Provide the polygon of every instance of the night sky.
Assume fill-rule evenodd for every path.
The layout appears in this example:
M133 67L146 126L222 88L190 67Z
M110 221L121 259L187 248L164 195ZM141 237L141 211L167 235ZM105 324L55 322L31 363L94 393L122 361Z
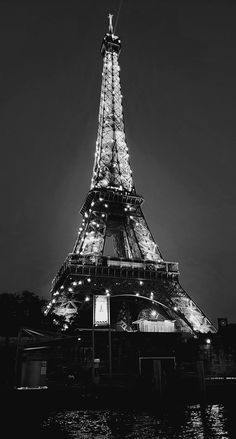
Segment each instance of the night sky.
M122 41L122 50L120 58L126 132L132 168L137 192L144 196L143 212L165 259L180 262L180 284L215 324L218 317L227 317L230 322L236 322L235 274L236 270L235 219L236 67L236 2L224 0L124 0L120 12L116 30ZM81 217L79 212L90 186L96 138L102 67L100 45L108 24L107 14L111 12L117 16L120 0L56 0L2 1L0 17L0 81L1 203L0 230L1 252L1 292L19 292L26 289L48 299L52 280L74 244Z

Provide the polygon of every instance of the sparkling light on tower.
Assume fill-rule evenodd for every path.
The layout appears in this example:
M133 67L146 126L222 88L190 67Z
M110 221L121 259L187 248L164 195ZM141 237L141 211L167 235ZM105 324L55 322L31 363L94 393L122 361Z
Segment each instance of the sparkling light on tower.
M72 253L69 254L54 280L52 286L52 299L46 307L45 313L53 313L58 324L61 318L65 330L73 321L79 327L84 316L91 305L93 295L102 294L110 297L111 307L115 308L121 296L123 303L133 300L136 305L136 315L132 316L134 323L139 321L138 316L142 315L149 323L140 326L141 330L163 331L203 332L215 332L215 328L199 308L179 284L179 277L178 263L165 261L150 231L141 208L143 198L137 194L133 181L125 132L120 77L119 57L121 49L121 39L114 34L111 14L109 20L109 31L105 35L101 48L103 62L102 81L95 156L90 190L81 209L82 221ZM107 240L112 240L114 255L106 255L106 244ZM111 321L111 325L115 326L116 321ZM127 324L121 327L127 328Z

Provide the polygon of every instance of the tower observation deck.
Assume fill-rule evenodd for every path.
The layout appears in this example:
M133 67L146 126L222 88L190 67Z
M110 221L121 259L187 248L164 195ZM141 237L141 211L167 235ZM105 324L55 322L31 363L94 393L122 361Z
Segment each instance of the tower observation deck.
M178 263L164 260L160 250L148 226L141 207L143 200L136 192L133 180L125 131L120 78L119 56L121 51L121 39L114 34L111 15L109 17L109 28L102 41L101 50L103 61L102 80L95 156L90 190L81 209L82 220L73 250L69 254L52 283L51 298L45 310L45 314L52 313L56 324L66 329L72 325L76 327L92 327L91 310L94 295L109 295L111 307L111 325L114 330L132 331L173 332L203 333L215 332L215 328L205 315L180 285Z

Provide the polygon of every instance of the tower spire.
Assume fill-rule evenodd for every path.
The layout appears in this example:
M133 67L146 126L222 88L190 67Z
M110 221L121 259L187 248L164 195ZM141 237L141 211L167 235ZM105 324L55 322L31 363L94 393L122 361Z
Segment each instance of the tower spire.
M113 14L109 14L108 16L109 20L109 32L110 34L114 34L113 27L112 18L113 20Z

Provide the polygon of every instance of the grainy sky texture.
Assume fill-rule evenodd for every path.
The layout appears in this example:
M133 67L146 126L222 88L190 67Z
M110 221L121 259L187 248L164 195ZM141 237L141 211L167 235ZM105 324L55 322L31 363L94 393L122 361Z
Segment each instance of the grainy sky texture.
M123 0L116 31L123 43L120 58L126 132L136 189L145 199L143 210L152 232L166 260L180 261L180 283L215 324L218 317L228 317L229 321L236 322L235 272L236 249L235 242L235 219L236 69L235 45L236 41L236 3L232 0ZM120 2L116 0L54 0L7 1L1 0L0 27L0 81L1 203L0 230L1 252L1 292L14 292L27 289L48 299L52 279L73 247L81 217L79 211L89 188L95 149L102 66L100 44L107 29L107 14L114 13L116 18Z

